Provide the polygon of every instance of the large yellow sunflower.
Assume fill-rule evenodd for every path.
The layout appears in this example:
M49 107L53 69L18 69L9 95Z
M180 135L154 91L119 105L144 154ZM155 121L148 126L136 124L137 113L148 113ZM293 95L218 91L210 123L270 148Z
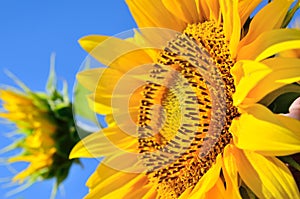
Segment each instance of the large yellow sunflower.
M287 0L274 0L261 9L250 20L250 15L261 1L189 0L126 0L129 8L140 30L136 31L134 37L126 40L110 37L93 35L82 38L79 43L94 57L109 67L92 69L78 74L79 81L94 93L89 98L91 105L97 113L106 115L107 128L84 139L74 147L71 157L84 157L105 156L104 160L87 182L90 191L86 198L237 198L253 193L260 198L300 198L299 191L289 168L276 157L300 153L300 121L272 113L268 108L258 102L271 92L283 86L300 80L300 58L285 58L276 56L279 52L300 47L300 30L283 28L293 1Z

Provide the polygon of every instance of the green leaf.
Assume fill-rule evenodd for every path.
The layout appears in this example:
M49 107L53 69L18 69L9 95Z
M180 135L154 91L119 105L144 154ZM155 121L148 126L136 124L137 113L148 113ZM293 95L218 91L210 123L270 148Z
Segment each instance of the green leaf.
M273 102L276 101L274 100L283 94L286 93L299 93L300 95L300 85L296 84L290 84L285 86L284 86L270 93L262 99L259 103L263 105L268 106Z
M50 93L53 93L55 91L56 87L56 81L55 64L55 53L52 53L50 59L50 69L48 78L46 86L46 90Z
M295 100L299 97L300 97L300 93L290 92L288 93L286 93L280 96L273 102L267 107L271 110L272 110L273 113L287 113L289 112L289 108L290 106L293 102Z
M300 171L300 167L299 163L295 161L292 157L288 156L281 156L283 157L278 157L280 160L288 164L292 167L299 171Z

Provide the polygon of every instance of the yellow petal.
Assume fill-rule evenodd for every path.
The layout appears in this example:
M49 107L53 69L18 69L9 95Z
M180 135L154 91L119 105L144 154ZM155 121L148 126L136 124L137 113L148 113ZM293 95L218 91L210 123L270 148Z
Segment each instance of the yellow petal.
M293 49L291 50L284 51L280 53L279 54L280 57L297 58L300 58L300 49Z
M118 189L123 186L124 186L131 181L138 177L139 174L128 173L124 173L119 171L119 172L116 173L110 176L108 176L108 178L102 180L94 187L90 191L85 197L87 199L97 199L102 198L106 195Z
M152 188L141 198L146 199L156 199L157 197L157 193L158 195L157 191L157 187L150 184L151 187L152 185Z
M210 21L208 20L213 20L216 22L220 23L220 8L219 1L217 0L209 0L211 1L203 0L196 0L196 4L198 9L198 14L199 12L201 16L202 14L201 20L202 18L201 22L204 20Z
M191 188L187 188L179 197L178 199L184 199L188 198L193 189Z
M115 150L115 155L106 157L102 162L102 164L105 164L116 170L128 173L142 173L147 171L147 169L144 164L144 162L140 159L140 155L137 150L136 153L124 152L125 151L118 153Z
M230 144L225 147L223 155L223 161L222 170L225 178L226 184L226 194L227 198L237 199L241 199L241 196L239 192L238 174L237 169L236 162L236 158L234 155L233 150L233 146Z
M279 115L275 115L278 120L280 121L283 126L293 132L298 136L300 136L300 132L299 129L300 125L300 121L296 119L288 117L287 117L283 115L277 114Z
M101 77L103 72L104 72L105 68L96 68L94 69L90 69L83 71L79 73L78 73L76 77L80 84L81 84L90 91L95 91L96 87L97 89L98 82Z
M31 99L27 96L23 94L14 92L13 91L0 89L0 99L6 103L10 103L22 105L32 105L33 103L32 99Z
M122 154L126 152L137 152L138 139L127 134L117 127L109 127L99 132L91 134L83 139L75 145L70 154L70 158L85 157L99 157L111 155L118 155Z
M216 162L207 172L204 176L202 176L200 180L196 185L190 195L191 198L205 198L205 194L217 183L220 173L222 161L221 159L221 155L220 155L218 156L217 157Z
M119 111L123 110L128 113L128 109L139 106L140 100L142 95L140 91L141 89L146 83L147 78L145 77L148 70L145 68L149 68L147 66L143 66L138 69L133 70L125 74L123 74L114 69L110 68L103 69L99 69L101 72L101 76L98 81L97 86L94 94L89 95L89 103L90 107L98 113L103 114L112 113L114 109ZM90 84L89 82L84 84Z
M224 27L225 35L227 38L229 42L229 48L231 52L232 57L235 58L238 44L240 40L240 32L241 28L240 19L238 11L238 1L236 0L231 1L221 0L220 3L220 7L222 12Z
M262 1L263 0L242 0L244 1L239 1L239 6L238 4L239 9L239 13L241 21L241 26L243 26L246 21L250 16L250 15L254 10Z
M233 120L230 130L234 136L234 142L236 146L242 149L254 151L261 154L265 155L276 156L283 156L292 154L300 152L300 135L299 131L300 127L300 122L292 118L285 118L284 122L264 106L256 104L242 110L242 115L238 118ZM292 128L288 126L292 124L297 126Z
M293 1L289 0L275 0L270 3L261 9L254 17L250 24L249 30L247 34L241 42L239 48L240 48L252 42L260 35L265 32L275 29L280 28L288 10L290 6Z
M266 32L264 32L258 36L255 40L248 45L242 47L239 51L237 56L237 60L246 59L254 60L258 61L262 60L282 51L288 50L291 49L299 48L300 44L299 45L300 39L300 30L292 29L277 29L279 30L274 30Z
M262 63L268 66L272 71L271 73L265 76L262 80L258 82L248 94L247 98L249 98L249 101L256 102L260 100L264 97L269 93L287 84L289 84L300 80L300 72L299 68L300 64L300 59L290 58L285 58L275 57L277 58L273 58L265 60Z
M84 49L92 56L100 62L105 65L124 73L137 66L143 65L144 64L153 63L152 59L147 53L147 52L137 45L132 42L113 37L104 36L98 35L93 35L89 36L86 36L80 39L79 42L83 49ZM135 59L138 57L140 59Z
M240 176L247 186L260 198L300 198L299 191L292 175L286 165L276 158L274 157L265 157L261 155L254 152L235 149L235 155Z
M206 194L205 198L208 199L222 199L226 198L225 193L225 189L224 184L221 178L219 177L216 183ZM231 195L227 198L233 199L233 196Z
M166 8L175 16L179 18L183 21L188 24L191 24L199 22L199 18L196 5L195 0L162 0L163 3Z
M256 57L256 60L259 61L276 54L276 53L280 53L279 52L291 49L295 49L300 47L300 40L296 40L298 41L288 41L276 44L271 46L267 48ZM300 30L299 32L299 37L300 35Z
M151 191L151 184L147 185L148 181L147 175L141 174L140 175L128 182L118 189L115 190L104 196L103 199L122 198L143 198L150 189Z
M99 79L98 86L96 90L96 99L98 98L97 97L102 95L103 96L107 95L111 96L128 95L146 84L146 82L149 76L148 77L149 70L153 67L151 66L142 66L138 68L138 69L130 71L125 74L120 73L116 70L111 68L107 68L102 74L102 75Z
M103 181L111 176L121 171L119 171L114 169L104 164L102 164L100 163L96 169L89 178L86 183L86 185L89 189L93 189L102 181Z
M88 96L87 97L88 104L91 109L92 110L96 113L103 114L110 114L112 113L112 109L110 103L111 105L111 98L101 98L101 101L99 102L95 101L95 96L96 95L92 94Z
M155 1L155 2L151 0L142 0L144 1L136 0L126 0L126 2L130 10L130 11L138 26L139 27L160 27L181 31L186 27L186 24L181 20L170 12L164 5L161 0Z
M236 106L242 103L247 96L250 91L266 76L272 72L272 71L267 65L257 62L248 60L245 60L237 62L231 70L232 75L233 75L236 88L236 92L233 95L233 99L235 107ZM266 87L266 84L264 84L264 87Z

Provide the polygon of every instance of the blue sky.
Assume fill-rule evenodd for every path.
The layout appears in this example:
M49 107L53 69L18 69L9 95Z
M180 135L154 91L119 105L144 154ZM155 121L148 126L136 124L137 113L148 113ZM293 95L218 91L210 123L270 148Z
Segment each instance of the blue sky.
M78 44L77 40L83 36L93 34L113 35L118 33L136 27L133 21L124 0L87 0L83 1L73 0L55 0L47 1L29 0L25 1L13 0L0 0L0 84L14 85L13 81L5 75L4 70L7 69L12 72L30 88L35 91L43 91L45 86L48 74L51 53L56 52L56 71L59 81L66 79L71 90L75 80L75 75L87 54ZM64 185L65 195L58 193L56 199L67 198L78 199L83 197L89 191L85 186L86 179L94 170L98 164L98 161L93 159L83 159L84 169L79 166L73 166L69 176ZM26 199L45 198L49 198L53 181L48 181L41 183L37 183L28 189L9 198L13 199L22 198ZM11 142L2 135L11 130L4 125L0 125L0 148L2 148ZM0 181L5 177L13 175L6 167L0 165ZM0 183L0 198L4 198L6 192L12 189L3 187L6 183ZM17 170L24 165L16 165Z
M124 0L87 0L83 1L75 0L55 0L47 1L29 0L25 1L15 0L0 0L0 84L14 85L13 81L5 75L4 70L8 69L16 75L29 87L35 91L43 91L45 86L48 74L51 53L56 52L56 70L59 81L66 79L71 89L75 80L75 76L78 70L87 54L78 44L77 40L83 36L93 34L113 35L132 28L136 26L128 10ZM88 177L94 170L98 164L98 161L93 159L83 159L84 169L79 166L72 167L69 177L64 183L65 195L58 192L57 199L65 198L80 199L88 192L85 183ZM49 181L41 183L37 183L25 191L8 198L28 198L32 199L39 198L49 198L53 181ZM0 148L2 148L10 143L2 134L10 130L4 125L0 125ZM0 182L3 177L13 176L6 167L0 165ZM12 189L3 187L6 183L0 183L0 198L4 198L5 193Z

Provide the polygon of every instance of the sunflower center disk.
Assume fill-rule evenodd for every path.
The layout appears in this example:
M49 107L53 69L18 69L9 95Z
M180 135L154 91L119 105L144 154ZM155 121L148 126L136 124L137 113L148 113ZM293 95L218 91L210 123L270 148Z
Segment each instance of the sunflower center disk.
M232 137L228 130L234 117L238 116L237 108L233 106L232 95L235 91L233 78L229 72L234 63L231 57L222 27L212 22L204 22L204 23L189 25L183 33L174 40L169 42L168 46L159 54L157 62L150 74L148 83L144 87L139 113L139 125L138 129L140 157L148 171L148 177L151 182L157 185L159 195L169 198L176 198L188 188L193 188L203 175L209 170L216 160L217 155L223 152L224 147L231 141Z

